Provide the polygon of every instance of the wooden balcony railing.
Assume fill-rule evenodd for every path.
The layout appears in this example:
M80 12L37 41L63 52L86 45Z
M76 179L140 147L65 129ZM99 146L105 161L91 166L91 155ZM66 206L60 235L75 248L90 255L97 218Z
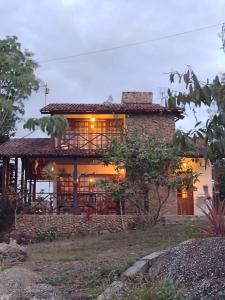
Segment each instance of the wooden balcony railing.
M77 133L73 131L67 131L63 138L59 140L57 145L56 146L57 148L65 150L69 149L73 149L90 150L104 149L109 142L114 139L121 142L123 134L121 132L117 132L113 133L114 132L94 133Z

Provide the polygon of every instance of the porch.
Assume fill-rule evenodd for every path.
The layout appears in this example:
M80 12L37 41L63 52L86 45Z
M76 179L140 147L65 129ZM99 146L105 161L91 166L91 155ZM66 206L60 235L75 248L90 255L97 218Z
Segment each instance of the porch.
M17 212L24 214L63 214L68 213L72 214L101 215L116 214L120 213L120 208L117 203L113 202L109 194L97 184L101 180L111 180L118 176L124 176L124 174L118 175L112 166L106 167L94 159L86 158L73 159L71 158L35 158L27 157L25 158L3 158L3 165L2 188L1 195L2 201L16 201Z

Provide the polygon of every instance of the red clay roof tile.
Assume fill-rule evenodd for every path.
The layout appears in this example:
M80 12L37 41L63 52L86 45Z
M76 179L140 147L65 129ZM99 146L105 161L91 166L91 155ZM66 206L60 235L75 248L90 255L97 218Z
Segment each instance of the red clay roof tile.
M55 149L53 142L50 138L24 138L20 139L13 139L4 143L0 145L0 157L96 157L96 154L94 150L78 150L80 149L75 150L71 149L65 150Z
M41 114L56 114L79 113L125 113L130 114L147 113L170 113L178 115L182 114L183 110L179 108L169 109L168 107L164 107L158 104L142 103L144 104L132 103L127 103L99 104L86 104L64 103L51 103L41 109Z

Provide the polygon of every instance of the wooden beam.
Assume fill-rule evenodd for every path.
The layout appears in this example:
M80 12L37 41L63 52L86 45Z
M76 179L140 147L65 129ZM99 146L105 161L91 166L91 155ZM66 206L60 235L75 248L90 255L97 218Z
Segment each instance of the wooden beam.
M2 196L3 200L7 200L8 185L9 173L8 175L9 169L9 158L4 157L3 159L3 163L2 178Z
M18 158L15 158L15 171L14 186L15 191L17 194L17 190L18 178Z
M73 208L75 213L79 213L79 209L77 193L77 180L78 176L77 178L78 173L77 168L77 159L74 159L73 164L74 167L73 172Z

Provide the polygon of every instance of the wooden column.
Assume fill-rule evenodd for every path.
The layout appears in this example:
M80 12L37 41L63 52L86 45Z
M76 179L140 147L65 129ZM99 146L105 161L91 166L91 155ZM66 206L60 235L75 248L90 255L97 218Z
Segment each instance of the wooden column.
M79 209L77 193L77 159L74 159L73 164L74 167L73 172L73 209L75 213L79 213Z
M26 158L24 161L24 169L25 173L24 184L24 199L26 205L27 203L27 188L28 172L28 163Z
M29 172L28 170L29 188L29 194L28 199L28 203L31 207L32 193L32 161L29 160L28 163L28 168Z
M24 160L25 159L21 158L21 177L20 181L21 189L20 187L21 191L21 194L24 200Z
M15 170L13 171L15 171L14 186L15 191L17 194L17 190L18 178L18 158L15 158Z
M3 158L3 162L2 179L2 196L3 200L7 200L8 185L9 177L9 158L5 157Z

